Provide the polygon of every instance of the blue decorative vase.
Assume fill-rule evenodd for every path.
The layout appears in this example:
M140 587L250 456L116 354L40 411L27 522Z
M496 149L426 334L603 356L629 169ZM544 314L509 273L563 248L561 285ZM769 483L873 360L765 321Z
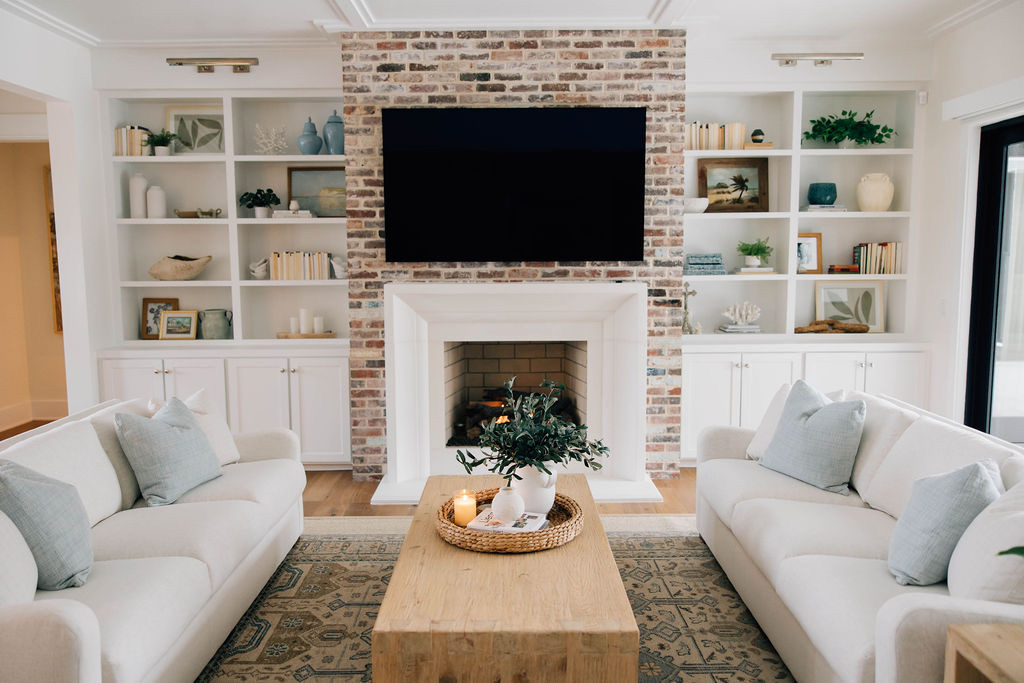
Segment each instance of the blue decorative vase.
M342 118L338 116L336 108L332 115L327 120L322 129L324 141L326 145L328 154L336 155L340 155L344 153L344 128Z
M827 182L810 183L807 198L810 205L833 205L837 198L837 189L835 183Z
M297 142L300 152L304 155L317 155L320 151L324 141L317 135L315 125L309 116L307 121L303 126L302 134L298 137Z

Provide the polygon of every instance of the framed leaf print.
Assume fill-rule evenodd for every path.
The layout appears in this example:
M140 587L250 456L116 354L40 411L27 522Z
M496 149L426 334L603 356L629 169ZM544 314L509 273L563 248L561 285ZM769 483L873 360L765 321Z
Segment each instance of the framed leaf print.
M871 333L885 332L885 320L883 282L870 280L858 281L845 280L837 282L816 281L815 286L816 320L835 320L843 322L867 324Z
M224 154L224 119L222 107L213 105L178 105L166 108L167 129L179 137L174 142L176 154Z

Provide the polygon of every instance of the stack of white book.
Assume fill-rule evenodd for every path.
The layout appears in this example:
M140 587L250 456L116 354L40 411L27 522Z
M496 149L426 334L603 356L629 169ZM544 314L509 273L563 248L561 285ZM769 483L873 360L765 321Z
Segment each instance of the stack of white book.
M273 218L310 218L315 217L310 210L298 210L294 211L286 210L273 210Z
M809 212L845 212L848 210L844 205L836 203L827 205L819 204L811 204L807 206L805 210Z
M506 533L519 533L542 530L548 527L549 522L545 514L525 512L516 520L510 524L505 523L494 516L490 507L486 507L467 525L467 528L479 531Z
M725 333L760 333L760 326L757 324L747 324L723 323L718 327L718 331Z

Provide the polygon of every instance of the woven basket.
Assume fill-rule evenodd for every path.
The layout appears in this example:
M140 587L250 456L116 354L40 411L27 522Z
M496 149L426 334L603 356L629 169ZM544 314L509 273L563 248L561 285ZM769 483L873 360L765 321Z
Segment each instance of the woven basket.
M564 545L579 535L583 527L583 513L578 503L570 497L556 493L554 505L548 513L549 527L539 531L516 533L505 533L478 531L459 526L453 522L454 506L453 499L449 499L437 510L436 527L441 538L450 544L473 551L495 553L523 553L545 550ZM474 492L478 504L490 503L500 489L494 488Z

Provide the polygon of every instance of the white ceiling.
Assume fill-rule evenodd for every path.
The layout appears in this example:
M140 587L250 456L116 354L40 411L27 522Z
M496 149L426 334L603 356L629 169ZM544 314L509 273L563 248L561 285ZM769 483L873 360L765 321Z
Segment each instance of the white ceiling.
M1014 0L695 0L287 0L33 0L0 0L0 5L91 46L214 46L252 44L296 45L328 41L331 33L351 29L514 27L683 27L737 40L858 40L868 43L922 41Z

